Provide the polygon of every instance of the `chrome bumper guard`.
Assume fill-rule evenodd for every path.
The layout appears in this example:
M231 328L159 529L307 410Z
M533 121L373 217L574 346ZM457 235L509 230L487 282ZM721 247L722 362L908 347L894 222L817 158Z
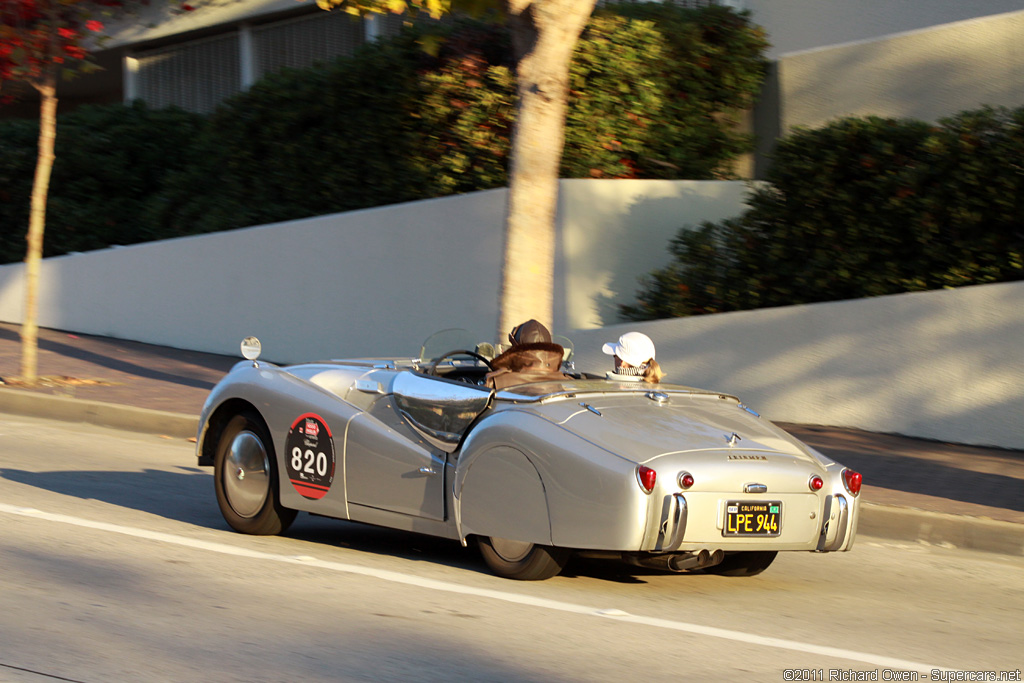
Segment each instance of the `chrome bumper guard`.
M666 552L676 551L682 543L686 528L688 511L687 501L682 493L675 493L668 500L668 508L662 522L659 535L657 551Z
M818 552L828 552L840 550L846 540L850 524L850 513L849 504L844 496L840 494L832 495L826 505L825 521L821 530L817 547ZM833 507L835 507L835 518L833 521Z

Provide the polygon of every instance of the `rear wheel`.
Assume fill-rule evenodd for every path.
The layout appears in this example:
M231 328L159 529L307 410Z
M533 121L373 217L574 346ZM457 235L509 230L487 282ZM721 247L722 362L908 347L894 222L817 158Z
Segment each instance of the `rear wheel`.
M560 573L568 561L570 554L568 549L497 538L483 537L478 540L481 553L486 564L495 574L504 578L528 581L548 579Z
M705 569L706 573L728 576L753 576L761 573L772 563L777 555L777 551L750 551L748 552L740 552L726 553L725 557L721 563Z
M284 532L295 519L297 512L280 506L277 469L272 440L261 419L256 415L246 412L233 417L227 424L220 438L214 460L215 487L218 504L224 518L233 529L240 532L259 535L272 535Z

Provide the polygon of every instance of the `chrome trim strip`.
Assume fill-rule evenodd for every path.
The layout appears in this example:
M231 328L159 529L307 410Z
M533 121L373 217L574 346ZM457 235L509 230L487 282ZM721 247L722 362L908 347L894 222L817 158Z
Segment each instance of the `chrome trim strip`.
M651 392L650 385L642 382L620 383L596 380L567 380L548 382L529 383L508 388L498 391L495 396L497 400L527 403L601 396L644 395ZM678 385L659 385L657 392L666 394L670 399L676 396L710 398L740 402L736 396Z

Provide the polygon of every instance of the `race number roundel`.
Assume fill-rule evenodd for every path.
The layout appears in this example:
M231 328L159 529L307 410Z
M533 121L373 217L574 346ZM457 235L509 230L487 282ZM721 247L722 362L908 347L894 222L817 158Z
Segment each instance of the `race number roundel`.
M317 500L323 498L328 492L333 481L335 469L335 457L332 434L324 419L314 413L307 413L298 417L292 424L287 436L285 444L286 451L285 460L289 479L297 492L307 499Z

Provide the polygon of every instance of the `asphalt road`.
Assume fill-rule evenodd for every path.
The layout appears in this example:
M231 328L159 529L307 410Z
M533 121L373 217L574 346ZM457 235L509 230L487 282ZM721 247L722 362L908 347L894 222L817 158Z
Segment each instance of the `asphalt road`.
M32 418L0 416L0 681L393 681L851 680L851 676L875 675L880 680L955 680L931 674L935 668L1016 673L1024 664L1020 619L1024 609L1024 558L860 537L853 552L829 555L783 554L765 574L751 578L659 574L607 562L577 562L563 575L542 583L511 582L491 576L473 551L457 543L301 515L287 537L251 537L229 532L216 507L210 470L194 467L193 445L184 440Z

